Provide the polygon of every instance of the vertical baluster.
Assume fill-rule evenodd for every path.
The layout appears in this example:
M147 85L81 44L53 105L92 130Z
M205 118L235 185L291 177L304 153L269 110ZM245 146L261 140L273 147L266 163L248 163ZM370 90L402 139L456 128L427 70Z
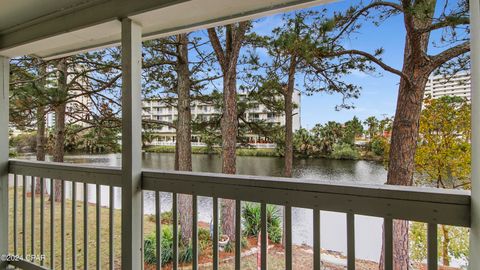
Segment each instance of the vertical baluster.
M83 218L84 224L83 223L84 229L84 246L83 250L84 256L84 270L88 270L88 184L84 182L84 199L83 197L84 205L84 209L83 214L84 214Z
M65 221L66 215L65 210L66 196L65 187L66 183L65 180L61 180L61 269L65 269L66 267L66 238Z
M156 270L161 270L161 233L162 235L161 228L161 202L160 193L159 191L155 191L155 203L156 223L156 259L157 257L156 266Z
M218 223L219 217L218 210L219 212L218 205L218 198L214 196L213 201L213 240L212 238L213 244L213 270L218 270L219 259L218 256L219 255L218 250L218 242L219 234L218 229L219 225Z
M428 253L427 251L428 259L428 270L437 270L438 268L438 250L437 229L437 225L435 224L430 224L429 222L427 230L428 244Z
M198 221L198 215L197 202L198 204L197 198L198 200L197 195L192 195L192 253L193 259L192 266L192 270L197 270L198 266L198 231L197 227Z
M235 204L235 209L236 207L235 214L235 268L236 270L240 270L241 268L241 201L236 199Z
M385 246L384 255L384 260L385 270L392 270L393 268L393 222L391 218L384 218L384 242Z
M50 267L51 269L55 269L55 181L54 179L50 179L50 209Z
M77 267L77 250L76 245L77 247L76 240L76 198L76 187L77 183L76 182L72 182L72 190L71 194L72 204L72 251L72 269L76 269Z
M99 270L101 269L101 239L101 207L100 209L101 203L101 185L97 185L96 188L96 269Z
M114 270L114 206L115 208L114 201L114 186L110 186L110 193L109 191L110 198L109 207L110 205L109 214L109 264L110 270Z
M267 268L267 253L268 247L267 220L267 210L266 205L265 203L261 203L261 268L262 270L266 270Z
M145 252L143 252L143 247L145 242L144 225L144 216L145 216L144 212L145 206L144 208L145 194L144 190L141 190L140 194L141 198L140 208L141 208L140 214L141 220L140 224L141 232L141 236L142 250L140 260L141 258L141 266L140 270L144 270Z
M313 209L313 244L314 260L313 264L314 268L314 270L320 270L321 268L321 241L320 236L321 238L320 231L320 210L318 209Z
M348 256L347 260L347 264L348 270L355 270L355 215L352 213L347 213L347 256Z
M23 257L25 260L26 256L26 197L27 189L26 191L27 184L26 177L27 176L23 175L23 186L22 205L22 249Z
M45 212L44 207L45 209L44 203L45 197L44 199L45 189L45 180L44 178L40 178L40 254L43 255L45 254L45 241L44 236L45 238L44 219L44 214ZM40 266L44 266L45 261L43 257L40 262Z
M35 254L35 178L37 178L32 176L30 177L31 185L31 250L30 254L33 255ZM34 257L34 256L31 256L31 260L33 263Z
M293 256L292 251L292 210L291 206L287 205L285 207L285 234L286 232L285 241L285 266L286 270L292 270L293 265L292 260Z
M172 204L173 224L173 269L176 270L178 269L178 223L177 202L177 193L172 193Z
M18 179L18 175L14 175L14 188L13 195L14 193L13 202L13 241L14 255L18 255L18 248L17 237L18 233L17 228L17 209L18 205L17 199Z

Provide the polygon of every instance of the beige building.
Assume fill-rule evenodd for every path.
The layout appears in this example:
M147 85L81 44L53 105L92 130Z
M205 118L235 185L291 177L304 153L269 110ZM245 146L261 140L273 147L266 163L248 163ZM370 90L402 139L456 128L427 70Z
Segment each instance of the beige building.
M425 97L430 97L436 99L445 96L457 96L467 98L469 101L471 98L471 82L469 73L464 72L455 75L451 77L440 75L430 76L425 88Z
M143 113L142 117L146 119L170 122L177 120L177 111L175 106L166 104L160 99L147 99L143 101ZM245 117L249 121L262 121L276 124L281 126L285 125L285 115L269 111L263 104L252 104L252 108L247 111ZM192 104L192 119L199 121L207 121L221 113L214 105L195 101ZM157 135L150 145L174 145L176 137L175 128L164 126L153 131ZM301 128L301 114L300 110L301 100L301 93L296 90L293 96L293 102L296 106L293 117L293 132ZM264 148L272 148L276 146L260 135L251 133L246 135L250 144L255 147ZM198 134L192 134L192 145L201 146L205 145ZM239 99L243 99L249 94L246 92L239 92Z

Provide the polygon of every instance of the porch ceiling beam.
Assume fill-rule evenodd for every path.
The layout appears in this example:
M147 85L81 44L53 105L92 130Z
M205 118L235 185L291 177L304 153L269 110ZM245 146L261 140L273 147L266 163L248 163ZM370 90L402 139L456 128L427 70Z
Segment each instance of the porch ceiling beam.
M150 1L129 1L132 7L125 4L126 0L112 1L121 5L112 10L104 7L111 5L112 0L88 0L89 6L79 9L56 12L47 18L42 17L40 21L22 23L18 26L5 30L0 30L0 55L11 57L26 55L34 55L48 60L63 57L96 49L119 45L121 27L119 22L123 18L129 18L142 25L142 39L146 40L168 36L247 20L251 20L281 12L285 12L328 3L336 0L210 0L162 0L158 3Z
M22 45L30 42L39 40L103 23L136 15L142 13L187 1L189 0L143 0L139 1L125 0L109 0L105 1L94 1L87 5L79 5L56 12L49 16L45 16L13 27L0 33L0 49L6 49Z

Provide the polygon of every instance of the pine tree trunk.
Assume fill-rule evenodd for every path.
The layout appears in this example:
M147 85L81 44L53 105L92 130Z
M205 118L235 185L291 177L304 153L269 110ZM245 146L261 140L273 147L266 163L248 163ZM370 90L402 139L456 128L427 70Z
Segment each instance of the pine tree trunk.
M287 87L284 91L284 101L285 123L285 141L284 174L285 177L292 177L293 165L293 118L293 110L292 97L294 90L295 82L296 62L296 57L292 56L289 68L288 81Z
M222 137L222 146L223 150L222 155L222 172L226 174L236 174L236 148L238 124L237 117L236 82L236 67L232 67L224 76L224 111L221 123ZM230 237L231 241L235 241L235 200L222 200L221 215L221 220L222 232Z
M443 235L442 250L442 257L443 265L446 266L450 266L449 247L450 239L448 230L447 226L443 225L441 225Z
M236 70L239 54L250 22L245 21L237 24L233 24L225 26L225 49L223 49L219 38L215 29L213 28L208 29L209 38L222 70L223 76L223 113L221 121L222 141L222 172L226 174L236 174L236 144L238 132L237 107ZM223 200L221 210L221 224L223 233L229 236L231 240L235 241L235 202L231 200Z
M45 161L46 152L45 151L45 145L46 141L45 132L45 106L42 104L44 100L40 100L39 105L36 112L36 127L37 125L36 141L37 145L36 150L36 161ZM46 85L46 65L41 65L43 64L40 60L38 64L39 73L40 78L41 76L40 84L43 92ZM40 178L36 177L36 183L35 194L41 194L41 183Z
M393 270L409 270L409 239L408 235L409 231L408 229L409 223L408 221L400 220L394 220L393 223ZM385 269L385 265L384 248L385 239L383 237L382 246L382 251L379 264L379 269L381 270Z
M404 185L409 186L413 185L413 177L415 166L415 154L417 146L420 116L423 100L424 90L429 74L424 72L419 72L416 61L411 61L412 65L404 65L404 70L405 74L412 74L410 78L413 83L409 84L402 79L400 83L399 92L395 117L392 132L387 184L392 185ZM398 270L403 269L409 265L408 244L408 229L409 231L408 221L402 221L394 220L393 234L394 250L394 269Z
M412 1L403 0L402 4L405 10L404 15L405 26L407 32L406 36L402 72L408 79L401 77L399 87L396 111L393 123L387 180L387 184L394 185L404 185L409 186L413 185L413 178L415 166L415 156L417 145L420 116L423 101L425 86L432 69L429 57L427 55L427 50L430 36L429 32L421 33L416 31L431 25L436 4L436 0L420 0ZM408 247L409 226L407 221L399 221L395 220L393 229L394 255L394 269L408 269L409 262ZM419 6L422 10L422 16L416 15L415 11ZM430 14L427 14L427 9Z
M60 59L57 65L58 73L58 88L57 97L55 101L54 109L55 115L55 139L53 153L53 162L64 162L64 155L65 133L66 100L68 91L67 86L67 68L65 59ZM55 185L54 196L56 202L61 201L61 195L62 185L61 181L55 181Z
M46 157L45 150L45 107L40 105L37 109L36 122L37 129L36 140L37 145L36 152L36 160L39 161L45 161L45 155ZM41 183L40 178L36 177L35 193L40 195L41 191Z
M223 88L224 94L223 98L224 108L223 116L221 120L222 142L222 172L226 174L236 174L236 148L238 124L237 118L236 81L236 68L232 67L227 73L224 79L224 86Z
M179 56L177 62L177 68L178 84L177 93L178 97L177 102L177 106L178 116L176 130L176 163L178 167L177 170L184 171L192 171L191 142L191 118L190 95L190 88L191 88L188 54L188 39L187 34L181 34L177 36L178 46L177 52ZM192 236L192 196L181 194L178 198L179 220L181 228L181 241L187 245Z

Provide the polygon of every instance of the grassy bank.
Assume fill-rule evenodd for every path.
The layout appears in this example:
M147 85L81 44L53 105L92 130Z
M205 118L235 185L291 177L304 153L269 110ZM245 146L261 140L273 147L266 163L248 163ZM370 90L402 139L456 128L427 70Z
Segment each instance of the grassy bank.
M314 158L335 159L354 160L383 161L384 156L379 156L370 151L366 151L363 149L355 149L355 154L339 155L338 156L332 155L324 155L317 153L310 155L306 155L301 153L297 153L294 155L298 158ZM274 149L241 148L236 149L237 156L270 157L281 157L281 155ZM175 146L153 146L145 149L144 148L145 152L154 153L175 153ZM201 147L196 146L192 147L192 154L221 154L221 148L217 147L212 149L205 147Z
M267 149L245 148L240 148L236 150L238 156L246 156L269 157L279 157L278 153L273 149ZM201 147L196 146L192 147L192 154L221 154L221 148L215 147L217 148L210 149L206 147ZM155 146L153 147L149 147L145 149L146 152L155 153L175 153L175 146Z

